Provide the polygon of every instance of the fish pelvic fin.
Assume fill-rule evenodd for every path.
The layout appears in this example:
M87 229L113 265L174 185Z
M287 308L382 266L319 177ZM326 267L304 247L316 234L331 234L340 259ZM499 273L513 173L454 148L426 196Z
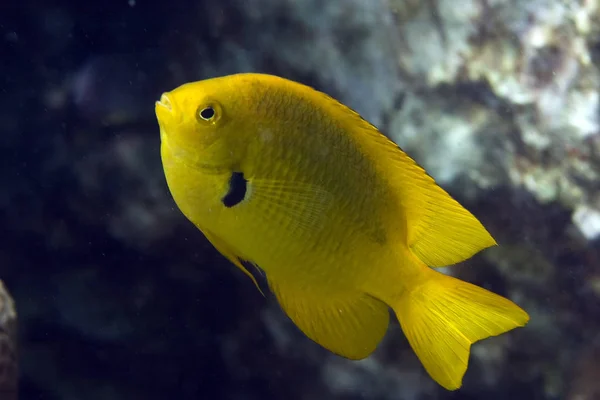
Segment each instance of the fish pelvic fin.
M261 289L259 284L255 277L244 266L241 261L241 258L222 241L215 235L210 232L206 230L201 230L204 235L215 248L220 253L241 270L244 274L250 278L260 293L265 297L266 297L264 293Z
M420 271L414 276L415 283L407 282L407 288L391 305L411 346L429 375L439 384L448 390L457 390L462 384L462 380L468 365L471 345L477 341L504 333L518 327L525 326L529 319L529 315L512 301L482 288L436 271L417 261Z
M389 322L389 307L379 300L364 293L322 293L310 288L302 289L292 283L268 277L269 285L283 310L302 332L312 340L337 355L354 360L362 359L370 355L381 341L387 330Z

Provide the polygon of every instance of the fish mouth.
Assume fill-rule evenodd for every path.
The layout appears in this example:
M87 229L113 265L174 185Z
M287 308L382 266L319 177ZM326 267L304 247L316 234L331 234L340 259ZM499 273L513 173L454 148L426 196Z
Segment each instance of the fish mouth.
M173 118L174 114L174 110L173 105L167 94L168 93L163 93L160 98L160 100L155 102L155 111L157 118L160 122L164 122L169 120Z
M168 93L163 93L161 96L160 100L156 102L156 106L159 107L161 107L166 109L169 111L173 111L173 108L170 100L167 94Z
M174 114L173 106L166 92L161 95L160 100L155 102L155 112L158 123L160 129L160 133L161 141L165 142L167 138L167 128L173 124Z

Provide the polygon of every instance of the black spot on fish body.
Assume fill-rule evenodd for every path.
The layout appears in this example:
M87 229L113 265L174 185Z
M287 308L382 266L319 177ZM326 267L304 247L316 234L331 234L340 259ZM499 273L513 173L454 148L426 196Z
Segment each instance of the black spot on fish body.
M222 203L228 208L234 207L240 203L245 198L247 191L247 181L244 176L242 172L234 172L231 176L229 183L229 190L222 199Z

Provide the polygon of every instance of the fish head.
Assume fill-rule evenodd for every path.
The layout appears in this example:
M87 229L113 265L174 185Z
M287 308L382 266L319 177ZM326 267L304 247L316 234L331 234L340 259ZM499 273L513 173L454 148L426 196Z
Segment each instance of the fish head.
M244 155L246 139L244 121L251 117L244 103L244 97L229 80L225 77L204 80L185 84L169 92L164 93L154 106L160 128L162 153L183 161L188 165L213 171L218 170L234 170Z

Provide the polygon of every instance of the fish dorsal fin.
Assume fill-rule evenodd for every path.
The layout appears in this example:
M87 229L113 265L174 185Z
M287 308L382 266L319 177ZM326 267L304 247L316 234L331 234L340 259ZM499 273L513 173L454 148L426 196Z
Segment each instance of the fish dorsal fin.
M231 262L246 274L250 278L257 288L262 295L265 296L258 283L256 279L244 266L241 261L240 257L235 254L224 242L219 239L215 235L210 232L201 229L201 230L205 236L216 249Z
M390 140L382 135L377 136L372 134L374 144L370 146L376 157L381 157L382 171L388 171L390 184L397 189L407 222L407 239L409 247L425 264L434 267L441 267L464 261L485 248L496 245L496 242L475 216L460 204L435 182L433 178L401 149Z
M312 96L314 102L325 106L345 131L349 133L357 145L375 164L380 174L397 193L403 208L406 220L408 245L423 262L432 267L439 267L457 263L469 258L481 250L497 244L493 238L478 220L443 189L411 158L396 144L384 135L374 126L365 120L356 112L323 93L316 91Z

